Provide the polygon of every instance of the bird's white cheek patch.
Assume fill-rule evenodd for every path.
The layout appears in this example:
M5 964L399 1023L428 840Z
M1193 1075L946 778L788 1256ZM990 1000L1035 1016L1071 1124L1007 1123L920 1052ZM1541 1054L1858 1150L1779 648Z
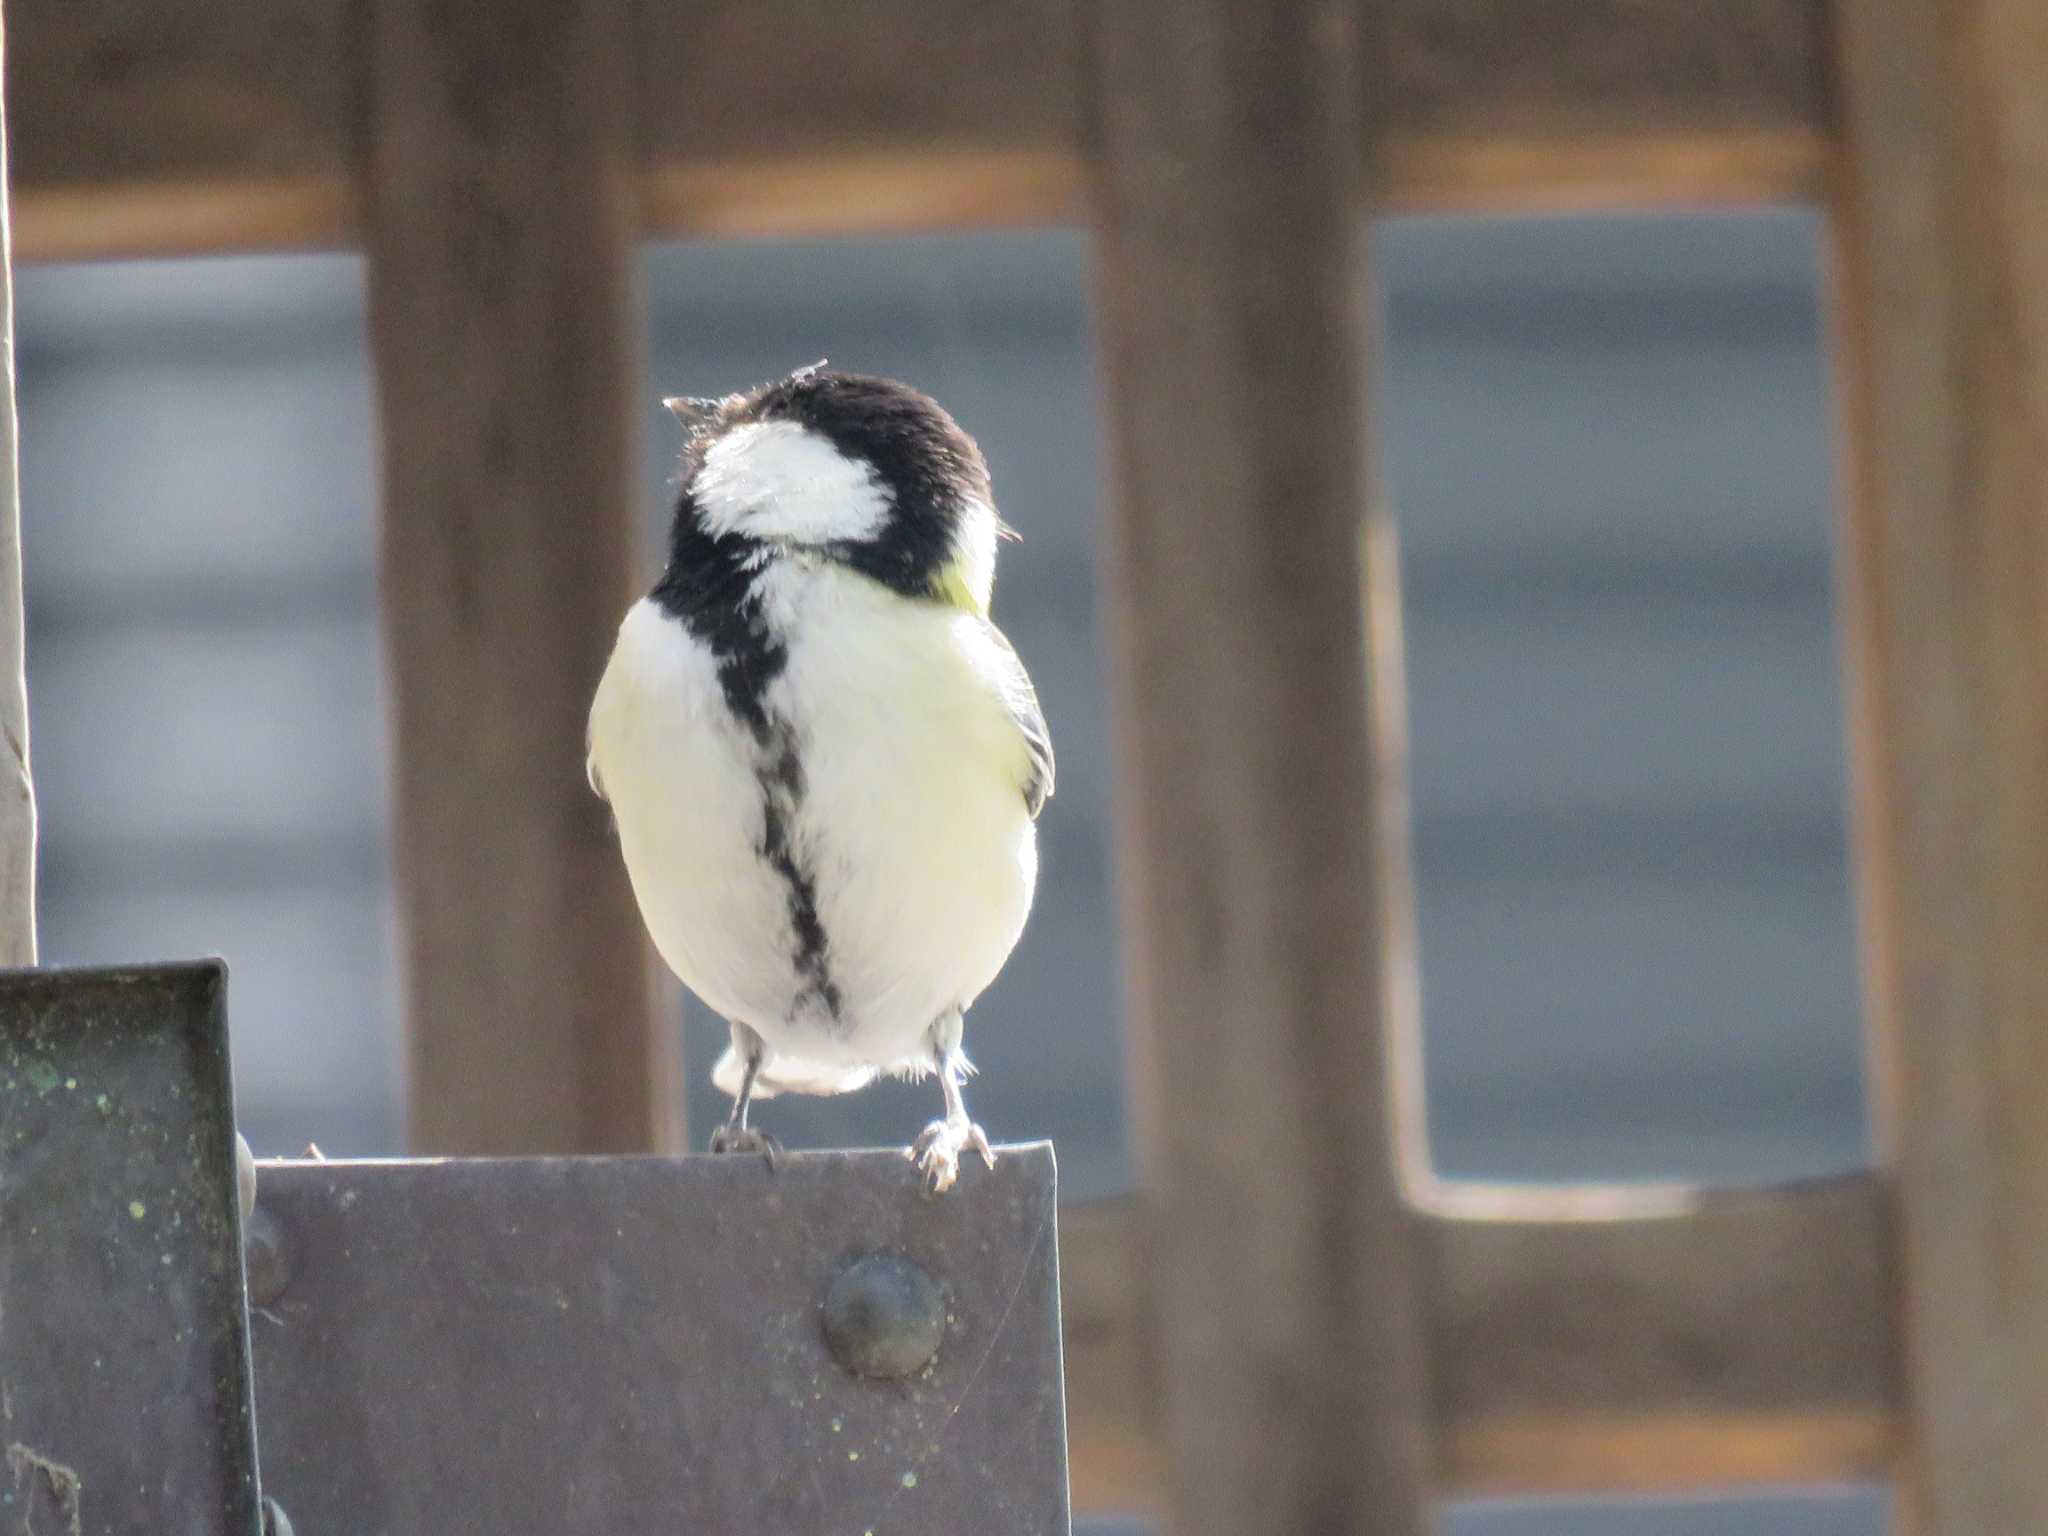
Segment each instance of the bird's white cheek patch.
M793 422L777 421L739 426L711 445L692 487L707 529L714 534L739 533L762 540L809 544L872 538L884 528L889 512L889 498L869 464L843 455L831 442Z

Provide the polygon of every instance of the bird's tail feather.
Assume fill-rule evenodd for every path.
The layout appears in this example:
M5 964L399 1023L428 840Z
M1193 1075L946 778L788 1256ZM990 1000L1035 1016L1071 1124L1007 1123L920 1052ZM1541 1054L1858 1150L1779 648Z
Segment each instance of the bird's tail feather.
M878 1070L900 1080L920 1082L935 1070L935 1062L929 1054L921 1053L887 1065ZM963 1077L972 1077L978 1073L978 1068L961 1052L955 1052L954 1059Z
M876 1069L868 1066L842 1066L812 1062L773 1053L766 1058L755 1082L754 1097L767 1098L782 1092L824 1096L853 1091L866 1085L876 1076ZM744 1064L737 1052L729 1046L712 1068L713 1085L729 1096L737 1096L744 1073Z

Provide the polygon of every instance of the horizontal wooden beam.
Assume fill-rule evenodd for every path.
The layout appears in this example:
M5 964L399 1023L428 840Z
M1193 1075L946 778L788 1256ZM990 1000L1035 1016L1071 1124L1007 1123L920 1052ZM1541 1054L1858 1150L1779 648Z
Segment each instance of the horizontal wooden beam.
M1876 1475L1886 1463L1891 1423L1888 1287L1884 1211L1875 1179L1858 1177L1751 1192L1616 1189L1459 1191L1435 1201L1424 1222L1439 1479L1460 1492L1585 1488L1619 1489L1816 1480Z
M1079 220L1083 215L1080 45L1094 0L886 0L856 8L817 7L806 0L635 0L630 9L639 226L646 235L839 233ZM1377 47L1381 198L1391 207L1508 208L1798 199L1814 194L1826 144L1820 0L1390 0ZM221 0L202 7L165 7L142 0L17 0L8 13L17 256L32 260L350 245L360 240L368 64L348 0Z
M1886 1196L1875 1176L1861 1176L1748 1192L1593 1187L1565 1189L1447 1187L1417 1209L1439 1492L1457 1494L1632 1489L1641 1491L1879 1477L1890 1463L1895 1425ZM1073 1487L1079 1509L1149 1510L1161 1495L1159 1451L1153 1427L1140 1211L1128 1201L1064 1215L1062 1250Z
M368 134L368 29L350 26L348 0L222 0L193 8L159 6L148 0L17 0L8 10L17 257L30 260L354 243L362 230L358 161Z

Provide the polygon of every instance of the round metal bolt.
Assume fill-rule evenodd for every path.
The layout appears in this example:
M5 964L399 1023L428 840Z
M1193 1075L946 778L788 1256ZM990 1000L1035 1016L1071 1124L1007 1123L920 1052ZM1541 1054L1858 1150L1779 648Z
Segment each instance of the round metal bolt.
M262 1508L264 1536L294 1536L293 1528L289 1519L273 1498L266 1496L262 1500Z
M912 1261L894 1254L876 1253L854 1261L833 1280L823 1303L822 1320L825 1339L836 1360L854 1375L874 1379L900 1379L918 1373L935 1357L944 1335L946 1314L943 1291L927 1272Z
M268 1208L258 1203L244 1223L244 1248L245 1270L249 1301L254 1306L271 1306L280 1298L289 1284L291 1273L282 1228Z

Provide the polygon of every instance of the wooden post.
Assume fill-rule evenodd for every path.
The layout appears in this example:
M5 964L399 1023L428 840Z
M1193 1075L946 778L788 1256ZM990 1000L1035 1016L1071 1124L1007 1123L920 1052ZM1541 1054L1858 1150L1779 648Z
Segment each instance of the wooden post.
M1364 133L1357 4L1326 1L1128 0L1096 12L1093 67L1098 282L1114 494L1110 553L1125 912L1131 944L1136 1099L1144 1157L1172 1531L1177 1533L1418 1533L1424 1529L1424 1440L1411 1222L1401 1201L1390 1134L1373 900L1373 774L1365 679L1360 542L1366 504L1364 267L1358 194Z
M681 1134L670 1025L656 1015L643 935L604 810L583 779L585 713L629 593L633 544L631 209L621 15L616 1L422 4L391 0L373 6L367 190L371 325L381 397L385 490L381 587L395 714L394 825L408 964L412 1142L420 1152L623 1151L672 1147Z
M4 114L0 114L0 735L6 750L0 758L0 967L33 966L37 958L35 899L36 811L30 762L26 686L12 302L12 235L7 180L7 149ZM4 37L0 37L0 59L5 59Z
M2048 1530L2048 960L2048 344L2048 16L2035 0L1836 0L1842 153L1836 208L1849 475L1843 543L1859 852L1878 1093L1897 1204L1908 1445L1901 1474L1906 1525L1920 1536Z

